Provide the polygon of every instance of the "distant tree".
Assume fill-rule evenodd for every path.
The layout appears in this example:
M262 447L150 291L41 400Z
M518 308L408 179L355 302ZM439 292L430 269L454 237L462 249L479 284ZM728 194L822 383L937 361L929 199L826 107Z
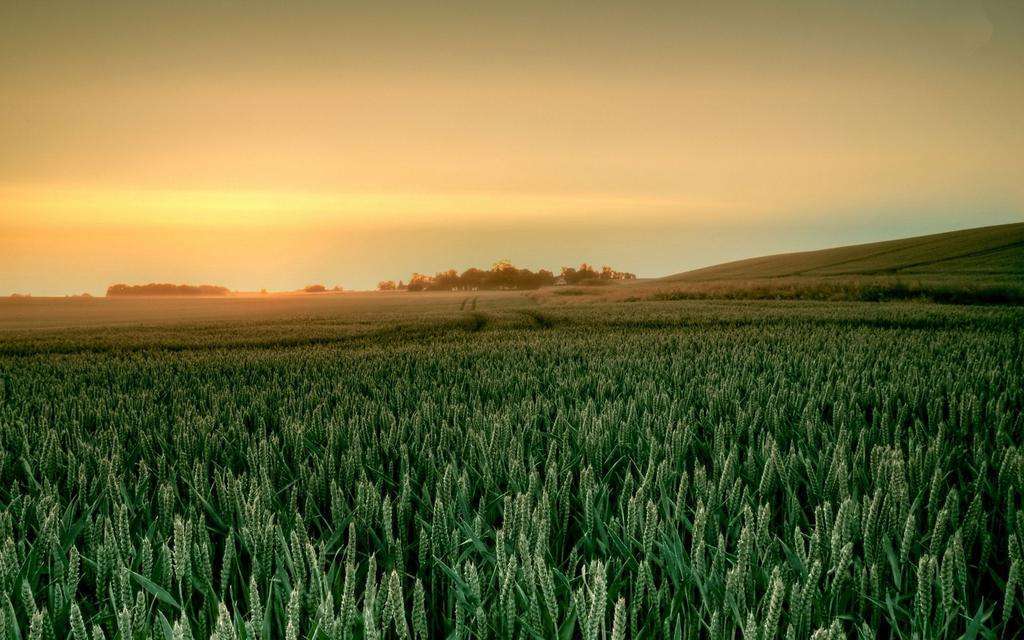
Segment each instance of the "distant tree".
M514 289L518 279L519 271L508 259L503 259L494 263L487 279L488 288L499 289Z
M581 263L578 268L566 267L562 267L561 276L567 284L579 284L600 279L603 276L587 263Z
M379 291L392 291L396 290L397 286L394 280L385 280L379 282L377 287Z
M451 290L458 289L460 285L460 278L458 272L453 269L438 273L434 276L431 288L437 290Z
M417 273L414 273L411 278L407 286L408 291L420 291L429 290L433 283L433 279L429 276Z
M143 285L135 285L117 284L109 286L106 293L107 297L128 296L217 296L230 294L230 290L226 287L210 285L178 285L167 283L151 283Z
M632 274L618 272L606 266L599 272L587 263L581 264L579 268L562 267L560 279L549 270L541 269L536 272L526 269L517 268L506 258L494 263L490 270L485 271L476 267L467 269L460 274L453 269L437 272L433 277L414 272L408 286L399 281L397 289L406 288L411 291L434 291L496 289L529 290L552 285L559 279L563 280L567 283L584 283L590 281L633 278ZM384 290L381 283L378 287Z
M538 288L544 286L550 286L554 284L555 280L554 274L550 270L540 269L535 276L536 283Z
M627 272L619 272L606 265L601 268L600 278L603 280L631 280L636 278L635 274Z
M466 270L460 275L460 283L462 289L469 290L475 290L483 288L487 277L487 272L474 267Z
M321 293L326 291L326 287L321 284L312 284L304 287L302 291L306 293Z
M598 274L594 268L587 263L582 263L577 270L577 276L582 280L598 279Z

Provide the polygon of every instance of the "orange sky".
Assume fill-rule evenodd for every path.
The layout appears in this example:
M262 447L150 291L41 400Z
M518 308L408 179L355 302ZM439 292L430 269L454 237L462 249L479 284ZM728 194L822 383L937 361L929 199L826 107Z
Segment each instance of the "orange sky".
M489 264L502 256L532 268L593 260L653 276L749 255L1020 220L1024 202L1024 6L1015 2L746 2L692 7L687 3L444 3L380 3L359 10L337 2L162 3L4 2L0 16L0 293L102 292L111 282L210 282L240 289L293 289L314 281L359 288L410 273Z

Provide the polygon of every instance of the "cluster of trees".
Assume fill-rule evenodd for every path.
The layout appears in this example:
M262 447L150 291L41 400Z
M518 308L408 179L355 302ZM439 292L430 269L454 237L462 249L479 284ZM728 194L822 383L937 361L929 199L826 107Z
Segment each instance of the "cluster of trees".
M602 267L600 271L595 270L592 266L586 263L582 263L578 268L566 267L562 267L560 277L564 280L566 284L586 284L596 282L616 280L632 280L636 278L635 273L617 271L606 265Z
M305 293L322 293L330 291L335 292L339 292L344 291L342 287L337 285L330 289L328 289L325 285L321 284L313 284L305 287L301 290Z
M490 270L470 268L460 273L453 269L437 273L431 276L414 272L409 282L388 280L382 281L377 286L382 291L405 290L414 291L469 290L504 289L535 289L545 286L560 284L597 284L603 281L635 279L635 274L617 271L607 266L602 267L600 272L585 262L577 268L563 266L558 277L551 270L541 269L536 272L516 267L507 260L501 260L493 265Z
M230 290L224 286L206 285L189 285L183 284L177 285L169 283L150 283L142 285L115 284L108 287L106 293L107 297L126 296L218 296L230 294Z

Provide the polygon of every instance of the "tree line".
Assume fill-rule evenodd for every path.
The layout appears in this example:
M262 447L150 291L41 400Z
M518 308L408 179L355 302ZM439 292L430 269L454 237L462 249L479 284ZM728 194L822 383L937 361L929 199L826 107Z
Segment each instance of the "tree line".
M535 272L515 266L506 259L495 263L489 270L470 268L460 273L454 269L438 272L432 276L413 272L408 282L389 280L380 281L377 288L382 291L404 290L417 291L537 289L544 286L600 284L615 280L629 280L637 278L634 273L616 271L607 265L599 270L584 262L578 267L562 267L557 277L551 270L541 269Z
M141 285L116 284L109 286L105 295L109 297L126 296L221 296L229 294L230 290L224 286L206 285L191 285L183 284L177 285L169 283L150 283Z
M300 292L309 293L343 292L343 288L339 285L335 285L333 288L329 288L322 284L312 284L304 287Z

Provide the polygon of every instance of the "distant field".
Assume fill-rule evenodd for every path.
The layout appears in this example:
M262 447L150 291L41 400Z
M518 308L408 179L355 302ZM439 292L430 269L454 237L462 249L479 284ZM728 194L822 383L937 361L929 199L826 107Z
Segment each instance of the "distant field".
M765 256L721 264L638 284L632 292L618 291L609 297L632 297L660 299L783 299L872 301L913 300L963 304L1024 304L1024 222L882 242L795 253Z
M955 276L989 275L994 276L1024 276L1024 222L881 242L804 252L766 256L722 264L666 277L664 281L697 281L791 277L908 275Z
M0 298L0 329L23 329L27 330L144 324L153 325L239 321L254 322L284 319L296 321L307 319L328 319L339 316L355 317L362 313L374 318L387 311L413 314L419 311L451 310L473 305L474 299L481 304L504 304L503 300L521 300L524 294L519 292L359 292L323 295L284 294L208 297L72 298Z
M903 303L688 301L607 303L584 296L401 294L218 300L19 301L0 316L0 637L98 639L583 638L1010 638L1020 630L1024 481L1024 309Z

